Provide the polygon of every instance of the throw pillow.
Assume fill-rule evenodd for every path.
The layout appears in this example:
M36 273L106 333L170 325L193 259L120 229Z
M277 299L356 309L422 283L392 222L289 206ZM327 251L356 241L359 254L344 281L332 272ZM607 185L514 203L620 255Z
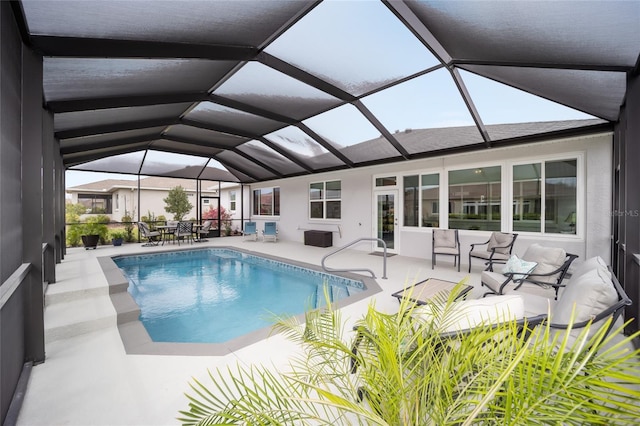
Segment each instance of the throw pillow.
M516 255L512 255L506 263L502 270L503 274L514 273L513 278L515 280L520 280L525 278L534 270L537 265L537 262L532 262L526 261L517 257Z

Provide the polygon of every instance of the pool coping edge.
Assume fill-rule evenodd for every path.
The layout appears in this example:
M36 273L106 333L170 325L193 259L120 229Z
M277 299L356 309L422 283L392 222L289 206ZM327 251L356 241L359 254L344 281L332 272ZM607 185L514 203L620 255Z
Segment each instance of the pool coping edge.
M132 355L214 356L223 356L266 339L275 333L272 326L262 328L226 342L218 343L177 343L153 342L139 318L140 308L128 291L129 282L112 259L123 255L111 255L97 258L108 284L110 299L116 311L117 323L118 330L126 353ZM363 275L347 272L324 271L320 266L231 246L215 246L217 247L190 248L194 250L227 249L308 269L363 282L365 289L346 298L333 303L334 308L338 309L362 300L382 291L382 289L375 279ZM303 323L305 313L294 316L299 323ZM160 251L154 251L153 254L177 251L174 248Z

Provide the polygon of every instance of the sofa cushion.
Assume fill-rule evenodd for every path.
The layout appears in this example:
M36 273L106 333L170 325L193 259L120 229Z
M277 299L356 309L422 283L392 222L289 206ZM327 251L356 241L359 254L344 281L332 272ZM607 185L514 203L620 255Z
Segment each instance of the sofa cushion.
M496 253L506 254L510 254L510 247L504 247L509 245L513 239L513 235L505 233L494 232L491 236L487 247L487 251L491 251L494 247Z
M532 262L521 259L516 255L512 255L506 263L502 270L503 274L514 273L513 278L514 280L518 280L526 277L537 266L537 262Z
M455 230L434 230L434 247L444 247L455 248L456 246L455 234Z
M599 268L594 268L589 271L585 272L580 276L572 279L570 284L566 287L555 306L551 314L551 319L552 323L566 324L570 322L572 311L575 305L575 317L574 322L580 322L590 320L607 308L615 304L618 300L618 296L609 273L603 271Z
M538 244L531 244L522 257L524 260L537 263L537 265L531 273L532 274L546 274L558 269L562 266L566 259L566 252L563 248L544 247ZM553 283L557 281L558 273L550 276L536 276L532 278L538 281L549 283Z
M460 331L484 325L493 324L513 320L518 320L524 318L524 304L521 295L501 295L481 299L465 300L454 302L450 312L440 325L440 332ZM433 321L433 316L430 305L425 305L414 308L413 315L425 321Z
M577 266L575 270L572 274L571 279L574 280L586 273L594 269L598 268L606 272L609 277L611 277L608 267L603 259L599 255L594 257L590 258L579 264Z

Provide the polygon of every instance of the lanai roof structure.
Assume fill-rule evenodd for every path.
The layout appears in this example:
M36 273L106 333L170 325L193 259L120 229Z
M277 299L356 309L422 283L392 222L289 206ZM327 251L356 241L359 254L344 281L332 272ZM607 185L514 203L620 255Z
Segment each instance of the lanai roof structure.
M24 40L43 55L44 108L54 113L54 129L67 170L99 171L250 183L279 178L525 142L548 136L601 131L617 121L625 100L627 76L637 68L640 49L640 1L601 2L395 1L42 1L25 0L12 2Z
M599 207L587 214L583 228L597 228L601 240L588 239L588 233L573 236L580 246L610 250L610 267L633 301L624 316L640 319L640 166L640 1L443 1L391 0L379 1L245 0L173 1L151 0L0 0L0 251L1 360L0 420L14 425L32 366L45 362L44 294L65 254L65 172L73 170L164 177L210 180L261 188L273 182L302 182L309 175L388 163L408 168L449 154L470 153L490 158L493 148L525 144L510 151L526 151L539 142L565 148L578 138L596 140L603 159L594 154L582 164L606 163L606 177L583 165L579 175L589 200L579 200L579 208ZM629 325L631 331L639 329L637 320Z

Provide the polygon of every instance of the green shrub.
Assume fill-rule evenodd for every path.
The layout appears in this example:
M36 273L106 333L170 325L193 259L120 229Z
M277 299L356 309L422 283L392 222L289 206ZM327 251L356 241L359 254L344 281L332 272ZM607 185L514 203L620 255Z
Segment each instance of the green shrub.
M124 225L125 233L126 233L125 238L124 236L126 242L132 242L134 241L133 234L134 227L133 220L125 211L125 216L121 217L121 221Z

